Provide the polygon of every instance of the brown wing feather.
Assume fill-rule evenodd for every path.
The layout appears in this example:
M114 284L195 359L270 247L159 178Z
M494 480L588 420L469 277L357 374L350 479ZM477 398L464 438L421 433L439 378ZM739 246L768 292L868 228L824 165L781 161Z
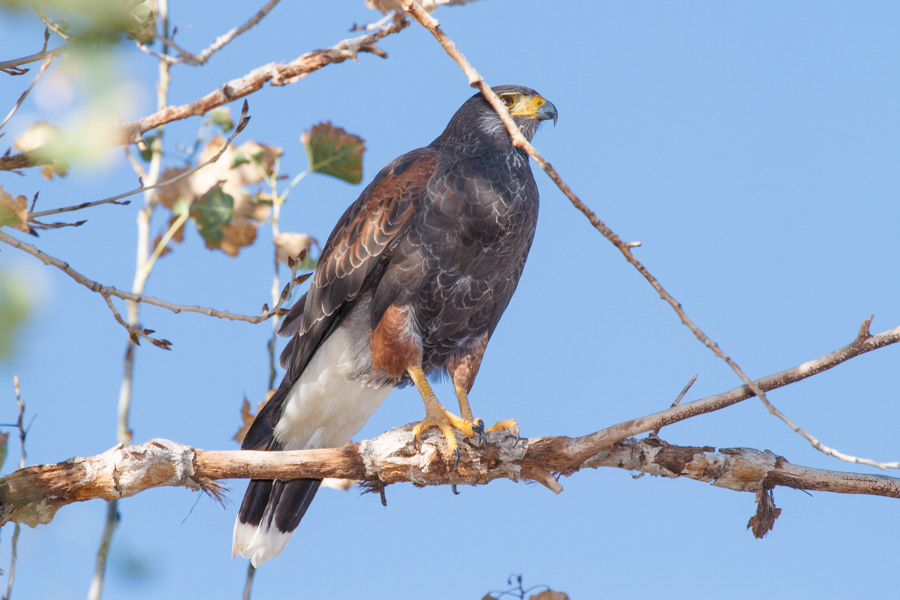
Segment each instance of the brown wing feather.
M414 212L419 207L440 155L429 149L419 149L398 158L382 170L339 220L324 247L308 292L293 307L285 319L281 333L294 334L281 356L281 365L288 371L276 394L264 405L245 437L242 447L246 449L259 449L269 444L291 386L300 376L314 353L341 322L361 294L377 286L387 260Z

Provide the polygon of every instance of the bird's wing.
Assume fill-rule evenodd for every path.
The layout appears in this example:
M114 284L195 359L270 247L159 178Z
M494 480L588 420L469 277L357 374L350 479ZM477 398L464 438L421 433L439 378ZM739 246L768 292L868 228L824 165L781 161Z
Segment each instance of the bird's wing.
M308 292L294 306L286 317L281 333L294 334L281 357L281 365L287 372L284 380L276 393L261 410L247 434L242 445L243 449L259 449L269 444L291 386L296 382L315 352L340 323L358 298L377 284L392 250L400 239L416 207L420 206L440 155L433 150L419 149L398 158L382 170L339 220L323 249Z

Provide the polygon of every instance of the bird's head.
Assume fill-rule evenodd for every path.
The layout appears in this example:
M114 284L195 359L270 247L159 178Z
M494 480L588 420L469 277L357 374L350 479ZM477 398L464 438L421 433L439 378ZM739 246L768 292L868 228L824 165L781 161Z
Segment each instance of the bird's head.
M434 143L462 148L465 153L478 153L485 145L510 145L510 138L500 117L484 96L479 92L467 100L460 108L451 120L443 134ZM492 88L509 111L513 119L526 139L531 140L542 122L552 119L555 125L558 117L558 113L553 103L543 97L534 90L523 86L504 85Z
M555 126L558 117L558 113L553 103L543 97L533 89L521 86L504 85L492 88L506 107L525 137L530 141L536 132L541 122L552 119ZM480 99L482 104L484 113L481 122L485 129L496 131L498 127L505 131L505 127L496 112L482 95L478 93L474 99Z

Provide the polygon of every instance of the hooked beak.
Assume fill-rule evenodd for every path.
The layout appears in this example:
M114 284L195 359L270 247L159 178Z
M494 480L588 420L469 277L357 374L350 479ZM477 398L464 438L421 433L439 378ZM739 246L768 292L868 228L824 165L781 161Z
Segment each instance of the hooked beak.
M546 100L535 113L536 117L540 120L548 120L552 119L555 127L558 117L558 113L556 108L550 100Z

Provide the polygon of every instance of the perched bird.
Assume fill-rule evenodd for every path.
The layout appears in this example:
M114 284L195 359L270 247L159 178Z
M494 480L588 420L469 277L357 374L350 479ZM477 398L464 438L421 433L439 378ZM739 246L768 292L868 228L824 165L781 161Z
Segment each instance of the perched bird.
M277 391L260 410L241 445L244 450L292 450L343 446L357 433L395 387L413 382L424 400L427 415L414 429L416 439L431 426L439 428L458 458L456 430L468 437L502 429L518 434L517 422L508 419L486 429L472 414L467 397L479 368L485 348L516 288L533 239L538 213L538 192L526 153L514 147L502 120L480 92L463 103L440 136L429 145L399 157L381 171L343 215L324 246L309 291L299 299L286 316L279 333L292 338L279 359L287 374ZM255 567L281 553L311 502L322 480L297 479L288 481L251 480L234 526L233 555L250 558ZM493 87L525 137L531 140L542 121L558 118L554 105L529 88L514 86ZM453 415L440 404L425 377L432 374L447 374L455 387L461 416Z

